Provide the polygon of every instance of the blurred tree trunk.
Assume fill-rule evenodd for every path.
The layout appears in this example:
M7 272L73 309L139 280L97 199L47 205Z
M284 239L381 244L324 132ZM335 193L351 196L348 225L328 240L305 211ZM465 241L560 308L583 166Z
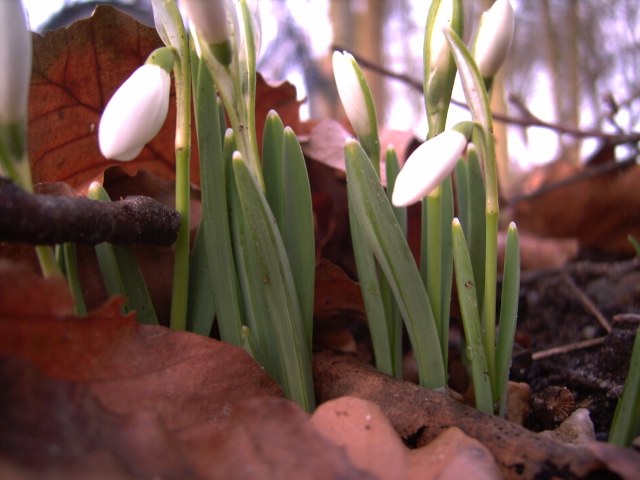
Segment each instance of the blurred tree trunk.
M542 5L546 29L544 39L546 46L547 63L550 73L553 100L556 117L555 121L564 126L575 128L579 127L580 86L579 82L578 17L578 0L571 0L561 6L548 0L544 0ZM580 141L571 138L560 137L560 155L564 160L577 164L580 160Z
M384 24L386 8L392 7L387 0L331 0L330 7L330 15L334 30L334 44L344 48L351 53L359 55L368 60L379 64L383 64L384 52ZM373 96L380 126L384 123L386 110L386 98L384 84L384 78L380 75L367 70L363 70Z

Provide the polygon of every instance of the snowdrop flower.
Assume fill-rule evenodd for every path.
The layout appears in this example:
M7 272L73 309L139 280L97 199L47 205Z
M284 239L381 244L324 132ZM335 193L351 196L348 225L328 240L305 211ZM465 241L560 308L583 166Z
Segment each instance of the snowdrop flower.
M492 7L484 13L481 18L479 30L474 45L474 57L479 70L483 78L490 78L494 76L504 61L509 50L513 35L514 29L514 12L510 0L496 0Z
M26 122L27 116L28 94L31 72L32 50L31 37L21 0L0 0L0 125L11 125Z
M180 3L185 9L190 22L200 40L205 42L214 56L221 64L226 66L230 64L232 59L232 51L231 44L229 40L229 31L227 21L227 13L225 4L225 0L182 0Z
M375 113L372 99L367 100L366 92L370 94L366 81L356 61L352 55L346 52L341 52L335 51L332 59L334 75L338 91L342 104L353 129L355 133L361 140L370 136L371 130L370 114L369 109L373 110L373 118L375 118Z
M128 162L138 156L146 144L159 132L167 116L171 81L170 74L173 63L173 54L170 48L161 48L152 53L146 64L136 70L120 87L107 104L100 121L98 136L100 150L106 158Z
M440 185L445 178L451 174L467 145L471 129L461 128L465 133L456 130L457 126L450 130L446 131L432 138L417 148L409 157L396 179L392 199L393 205L397 207L407 206L419 201Z

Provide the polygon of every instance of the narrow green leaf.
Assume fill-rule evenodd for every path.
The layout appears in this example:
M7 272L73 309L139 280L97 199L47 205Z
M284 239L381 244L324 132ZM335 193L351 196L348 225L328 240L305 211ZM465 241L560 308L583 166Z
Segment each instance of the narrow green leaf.
M266 365L267 361L262 349L258 340L254 334L249 327L243 325L242 332L242 347L245 351L249 352L252 357L258 364L262 366Z
M457 289L467 347L466 353L471 365L472 374L476 403L476 408L482 411L493 414L494 408L489 370L484 346L476 293L474 276L468 251L462 228L457 217L452 224L453 252Z
M98 261L108 295L123 295L127 298L124 308L124 312L137 311L136 319L139 323L156 325L159 323L143 276L131 247L127 245L115 245L108 243L99 243L95 248ZM101 185L94 183L89 190L89 198L102 201L110 201L108 194Z
M500 402L500 415L504 416L506 405L506 396L510 365L512 360L512 352L516 328L520 283L520 258L518 232L513 221L508 227L505 254L505 261L501 299L498 339L496 349L496 367L494 395L494 399Z
M455 183L455 191L457 212L456 212L466 237L469 237L469 204L468 191L469 185L467 161L463 158L461 158L456 166L454 175Z
M397 364L393 350L395 344L391 339L386 306L384 300L374 254L368 243L362 227L356 215L350 213L349 218L352 242L360 287L362 294L367 316L374 354L376 366L381 372L391 376L398 376ZM355 211L349 196L349 212Z
M278 347L283 359L284 375L282 381L288 396L309 411L314 409L314 402L310 355L305 336L304 326L293 282L293 278L279 230L273 221L273 216L269 209L268 204L256 180L250 172L240 154L235 152L233 162L233 168L235 181L242 206L242 210L252 241L256 246L257 267L260 271L272 325L277 337Z
M284 221L284 173L283 150L284 126L276 111L272 110L268 114L265 123L263 135L262 152L262 166L266 197L278 225L283 225Z
M453 190L452 181L450 176L442 182L441 195L442 199L441 208L441 254L442 261L441 270L441 287L440 291L441 297L440 302L441 306L440 321L441 328L440 333L440 339L443 355L443 359L446 369L448 364L449 326L451 297L453 285L453 264L452 241L451 229L449 227L454 217Z
M395 295L407 327L417 361L421 385L433 389L444 389L446 385L446 378L436 326L431 307L412 254L396 220L387 197L377 175L366 154L358 142L348 139L345 145L345 156L350 204L361 226L368 244L375 255Z
M290 127L286 127L284 131L283 144L283 180L284 194L283 217L281 233L293 275L293 279L304 324L308 347L311 350L312 342L315 273L315 239L311 191L305 160L301 147L294 132Z
M87 312L86 305L83 297L82 288L78 274L76 248L75 244L71 243L66 243L61 246L63 261L63 272L67 279L74 301L74 309L77 315L85 316Z
M609 439L609 443L622 447L626 447L630 445L634 438L640 435L640 327L636 332L636 334L628 372L622 395L618 402L612 423Z
M396 179L400 171L399 161L394 147L390 145L385 152L385 167L386 171L387 193L390 203L395 184ZM396 207L392 205L392 208L395 216L405 237L407 236L407 228L408 224L407 215L407 207Z
M272 326L269 305L265 296L263 284L264 278L258 264L257 250L261 246L253 241L242 207L237 187L233 178L230 178L228 189L230 197L231 226L234 250L234 255L242 301L243 317L258 347L247 350L251 355L259 349L262 361L261 365L271 376L279 381L284 377L284 368L275 331ZM232 152L228 152L231 159Z
M201 227L203 231L208 262L213 301L217 308L216 313L222 339L237 346L241 346L241 336L242 320L237 282L237 276L233 259L227 200L227 185L228 167L223 156L221 113L210 73L205 64L192 54L194 106L200 161L202 200L202 214Z
M476 150L471 148L467 152L468 186L467 195L468 201L467 210L469 215L468 222L468 231L464 233L468 239L470 256L476 281L476 289L478 296L478 301L481 312L484 301L485 281L486 226L485 209L485 193L484 180L480 163Z
M441 190L438 186L436 195L433 193L424 198L422 205L427 215L423 214L423 221L426 220L422 227L424 238L422 245L424 249L421 253L421 257L422 265L426 267L426 272L423 272L423 279L426 278L426 287L438 330L440 336L442 326L440 321L441 315L441 297L440 292L442 287L441 283L442 263L441 248L442 250L442 236L441 225L442 221L441 200Z
M210 336L214 321L215 311L214 296L210 276L206 242L204 235L205 230L201 226L197 232L195 242L190 260L189 275L189 286L188 307L187 330L205 336Z

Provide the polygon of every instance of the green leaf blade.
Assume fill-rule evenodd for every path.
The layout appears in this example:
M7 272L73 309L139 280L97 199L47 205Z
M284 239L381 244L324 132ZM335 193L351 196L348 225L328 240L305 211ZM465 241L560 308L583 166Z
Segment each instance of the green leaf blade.
M446 376L435 321L427 295L413 257L394 215L385 192L367 155L358 142L348 139L345 148L345 159L347 168L348 190L355 213L361 225L367 240L387 278L395 296L406 323L419 367L421 385L432 389L444 389L446 385Z

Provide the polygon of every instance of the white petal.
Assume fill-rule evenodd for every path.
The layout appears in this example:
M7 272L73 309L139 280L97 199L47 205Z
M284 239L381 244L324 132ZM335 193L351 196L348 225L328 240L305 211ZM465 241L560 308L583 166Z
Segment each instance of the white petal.
M32 54L31 36L22 4L20 0L0 0L0 124L7 125L18 123L26 120L27 116L28 91L30 82Z
M216 45L227 41L229 36L228 32L227 15L224 0L181 0L181 4L184 8L190 21L195 25L199 34L207 43Z
M482 15L481 23L474 46L474 56L481 75L485 78L489 78L494 76L506 58L512 40L514 28L514 14L513 9L509 0L496 0L492 7Z
M134 72L112 97L104 111L99 126L99 143L102 154L107 158L125 161L131 160L139 154L144 146L158 133L166 118L168 107L170 84L170 74L156 65L143 65Z
M339 95L343 106L349 120L357 136L361 138L365 137L369 135L369 119L365 96L364 94L356 72L356 62L352 55L346 52L343 53L335 51L333 55L333 67L334 75Z
M412 153L397 177L392 197L392 204L399 207L412 204L420 200L436 188L454 169L467 144L467 138L462 134L454 130L449 130L425 142Z

